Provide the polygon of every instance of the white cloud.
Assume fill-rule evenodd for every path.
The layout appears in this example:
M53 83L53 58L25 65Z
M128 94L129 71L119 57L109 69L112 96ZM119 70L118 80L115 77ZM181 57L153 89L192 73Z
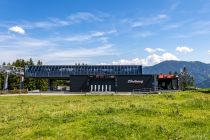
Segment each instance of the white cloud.
M172 4L169 10L172 11L174 11L180 4L180 2L176 2Z
M25 36L16 36L9 34L11 35L5 35L0 36L0 63L4 62L3 61L7 62L11 62L16 60L17 59L27 59L32 58L36 60L40 59L42 55L43 55L51 48L55 47L56 44L55 44L49 40L41 39L30 38Z
M164 53L161 55L154 54L147 56L147 57L143 59L137 58L129 60L124 59L120 59L122 60L112 62L112 64L117 65L132 65L130 64L137 65L142 65L147 66L157 64L164 61L169 60L179 60L176 56L170 53Z
M36 48L39 47L51 47L56 45L52 40L48 39L40 39L32 38L25 36L16 36L9 34L11 35L7 34L9 35L0 35L0 48L3 48L4 47L8 49L9 50L16 48L23 49L24 47L24 49L36 47Z
M20 34L25 34L25 30L22 28L18 26L12 26L14 27L10 27L9 30L10 31Z
M122 59L118 61L113 61L112 64L119 65L131 65L129 64L137 65L141 65L148 66L160 63L161 62L169 60L179 60L176 56L172 54L161 48L145 48L144 50L150 54L151 55L149 55L145 58L135 58L130 60L124 59ZM160 54L157 54L158 53Z
M116 29L105 32L94 32L87 34L79 35L71 36L63 38L65 41L78 42L86 41L90 40L94 38L102 37L106 35L112 34L118 32L115 30Z
M98 17L91 13L85 12L79 12L75 14L69 16L68 19L72 22L79 22L83 20L84 20L93 21L91 20L97 21L101 21L103 20L99 17Z
M91 13L85 12L77 12L79 13L75 13L63 19L55 18L49 18L49 19L44 21L30 22L31 21L23 23L23 27L31 29L34 28L42 28L47 29L55 27L63 27L68 26L79 23L86 21L87 22L91 22L95 21L99 22L103 21L103 16L97 15Z
M162 27L164 28L161 29L165 30L169 30L178 28L182 26L182 23L177 23L173 24L169 24Z
M164 53L161 55L154 54L150 55L145 59L146 61L145 60L146 64L144 65L152 65L157 64L164 61L169 60L178 60L178 58L174 55L170 53L166 52L167 53Z
M116 55L116 52L113 46L113 44L105 44L100 46L94 47L88 47L66 48L64 49L59 46L58 42L52 42L49 40L44 40L28 38L23 38L17 39L17 38L13 40L15 41L9 42L0 42L0 64L4 61L9 62L15 61L17 59L21 59L19 58L26 59L32 58L35 60L40 60L40 59L47 64L51 63L52 64L68 64L78 62L78 61L85 62L88 60L92 60L96 57L111 56Z
M146 32L141 32L137 33L136 37L137 36L138 37L145 38L153 35L155 33L148 31L144 31Z
M160 48L156 48L156 51L163 52L165 52L165 50Z
M80 42L89 40L93 38L95 36L91 35L75 35L77 36L72 36L64 38L64 40L72 42Z
M210 50L208 50L208 54L210 54Z
M8 40L12 39L12 37L8 35L0 35L0 42L4 42Z
M144 50L149 53L153 53L157 50L150 48L145 48Z
M91 61L101 61L94 58L97 57L97 58L101 57L117 55L112 43L111 45L108 40L107 35L116 33L117 31L115 29L102 32L99 31L91 32L78 37L77 35L74 39L74 41L79 40L79 37L83 38L83 40L87 40L94 39L89 42L83 42L79 44L74 42L69 42L64 35L57 38L47 38L41 39L35 38L31 38L27 36L17 36L10 34L0 34L0 64L4 61L11 62L19 58L27 59L32 58L36 60L40 59L47 64L51 63L62 64L68 64L78 62L80 59L82 62Z
M130 60L124 59L122 59L118 61L113 61L112 64L115 65L129 65L134 64L132 65L144 64L144 62L145 64L144 59L135 58Z
M165 53L159 58L163 59L160 61L173 60L179 60L176 56L170 53Z
M44 47L49 46L47 47L55 46L55 44L47 40L36 39L30 38L25 38L23 39L18 41L15 43L19 46L34 47Z
M6 50L2 51L4 50L0 50L0 65L4 62L8 62L6 63L11 62L13 61L19 57L17 53L19 53L12 50L10 51L4 51Z
M187 46L180 46L176 48L176 52L177 51L181 53L188 53L194 51L194 49L190 48Z
M87 58L91 57L106 56L110 56L115 54L115 50L113 49L113 45L111 44L106 44L104 45L99 47L91 48L79 48L75 49L61 50L53 50L53 52L49 52L49 54L45 55L45 59L49 60L47 61L56 60L67 60L73 58Z
M174 37L179 38L189 38L197 36L208 35L210 34L210 21L206 20L208 21L193 21L193 24L192 21L191 21L187 23L189 25L188 29L189 27L190 31L184 34L179 34Z
M130 23L131 27L139 27L151 25L156 24L158 24L165 20L169 18L167 15L163 14L159 14L159 15L153 17L145 18L141 18L137 20L127 20L128 23Z
M57 49L45 52L45 54L40 55L39 58L40 59L44 62L48 64L74 64L79 62L82 63L92 63L92 61L96 59L100 59L100 57L109 57L115 55L116 55L116 51L113 47L113 44L106 44L101 46L88 48L76 48L63 50Z
M165 52L165 50L160 48L153 48L155 49L151 48L145 48L144 50L149 53L161 52Z

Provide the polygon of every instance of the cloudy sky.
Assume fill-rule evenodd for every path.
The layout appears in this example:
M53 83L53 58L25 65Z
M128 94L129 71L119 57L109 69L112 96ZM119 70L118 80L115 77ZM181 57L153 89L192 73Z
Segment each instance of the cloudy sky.
M73 64L77 63L98 64L134 64L153 65L166 60L203 61L201 62L210 63L210 0L117 0L41 0L0 0L0 63L4 62L10 62L18 58L25 59L33 58L36 61L40 59L46 64Z

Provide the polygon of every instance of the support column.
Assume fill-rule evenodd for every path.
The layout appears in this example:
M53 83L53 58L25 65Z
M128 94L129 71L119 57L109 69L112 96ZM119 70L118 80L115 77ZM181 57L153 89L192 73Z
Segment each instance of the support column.
M6 71L4 81L4 85L3 89L6 90L8 90L8 83L9 73L7 72Z
M20 78L20 89L24 89L24 76L21 75Z
M2 85L1 87L2 83L1 78L0 80L0 90L2 90Z
M87 90L89 93L92 89L91 88L89 77L88 76L87 84L85 90Z
M53 89L53 80L52 79L48 79L48 91L52 91Z
M69 76L69 92L71 92L71 76Z
M115 78L115 92L117 92L118 86L118 82L116 76Z

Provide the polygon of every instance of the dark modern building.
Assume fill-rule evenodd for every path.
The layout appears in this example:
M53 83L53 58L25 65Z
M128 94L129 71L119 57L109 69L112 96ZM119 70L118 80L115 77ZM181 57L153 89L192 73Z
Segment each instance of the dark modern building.
M52 89L52 80L69 80L70 92L107 92L105 91L112 92L127 92L149 90L157 90L158 86L162 86L167 85L168 81L162 77L162 79L155 75L142 75L142 66L138 65L67 65L58 65L60 66L52 65L44 65L40 66L25 66L25 78L45 78L49 79L49 89ZM175 86L171 86L171 88L178 89L178 78L174 78L173 77L173 81L169 80L173 84L175 79ZM161 79L161 85L157 80ZM163 88L167 88L170 86L165 86ZM164 84L162 83L167 82Z

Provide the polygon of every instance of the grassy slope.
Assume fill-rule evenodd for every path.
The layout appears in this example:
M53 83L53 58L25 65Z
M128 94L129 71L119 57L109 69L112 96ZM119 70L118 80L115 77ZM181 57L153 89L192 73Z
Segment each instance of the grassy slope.
M176 94L158 95L136 96L55 96L28 96L6 97L0 97L0 139L6 140L7 139L108 139L106 140L115 139L190 139L210 139L210 94L207 94L199 92L181 92Z

